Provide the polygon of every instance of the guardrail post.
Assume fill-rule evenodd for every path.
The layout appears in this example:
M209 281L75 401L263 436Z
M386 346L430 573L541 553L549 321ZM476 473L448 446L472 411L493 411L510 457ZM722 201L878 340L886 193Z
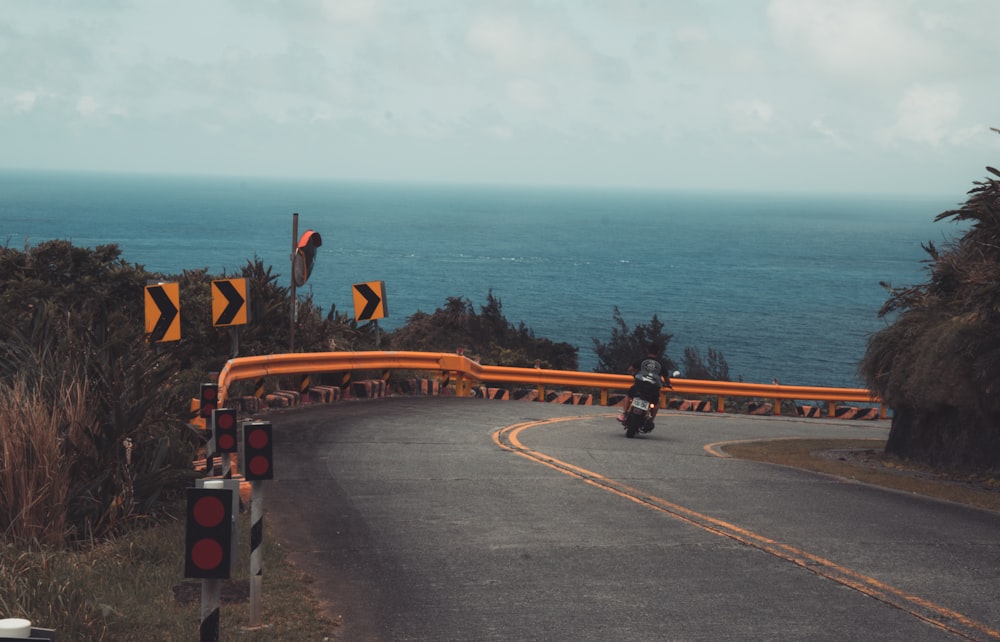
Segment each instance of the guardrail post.
M537 397L538 395L537 401L544 402L546 401L545 394L545 387L543 384L539 384L537 388Z
M781 399L775 398L773 401L773 410L772 412L773 416L780 416L781 412Z
M831 399L828 403L828 417L833 418L836 416L836 405L835 407L836 402Z
M608 406L609 394L608 389L604 388L602 390L601 388L600 404L605 407Z
M725 398L722 394L717 397L717 413L725 413Z

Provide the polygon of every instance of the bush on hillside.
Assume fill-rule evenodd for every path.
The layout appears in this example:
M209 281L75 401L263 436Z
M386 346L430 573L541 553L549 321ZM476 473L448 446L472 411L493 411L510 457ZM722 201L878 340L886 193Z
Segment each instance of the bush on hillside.
M606 343L593 338L594 351L599 359L598 365L594 368L594 372L621 374L627 372L629 368L637 359L645 356L650 345L657 345L662 351L661 360L669 372L663 374L668 374L676 369L676 363L666 355L672 336L663 331L664 326L655 313L648 324L638 324L633 328L629 327L616 305L613 312L613 323L610 338Z
M935 221L949 220L972 223L965 235L940 249L930 242L924 248L928 255L929 281L915 286L890 289L891 295L880 311L880 316L897 315L893 323L871 337L859 370L870 388L878 393L893 410L892 428L885 450L891 454L940 466L989 470L1000 468L1000 259L1000 180L990 178L976 183L963 207L937 215ZM987 168L992 175L1000 177L998 170Z
M722 353L710 347L707 348L706 356L703 358L701 353L697 348L689 346L684 349L681 372L685 378L689 379L715 381L731 381L728 363Z
M79 248L66 241L49 241L23 251L0 247L0 425L4 426L0 466L0 531L17 539L43 539L52 545L113 534L154 510L193 477L191 463L198 440L186 426L188 402L211 372L218 372L232 354L231 332L242 332L240 354L262 354L287 351L289 332L288 289L276 285L277 278L257 260L244 268L258 316L256 322L239 331L212 327L211 281L228 275L212 276L203 268L172 276L148 273L142 266L125 263L117 246L105 244L94 249ZM144 287L149 280L179 282L182 307L180 341L150 346L145 337ZM325 320L307 296L300 301L297 343L301 350L326 350L339 331L335 323Z
M522 322L516 327L503 316L501 300L488 291L486 303L477 312L469 300L461 297L449 297L444 306L429 314L419 311L409 317L406 324L391 334L390 341L393 350L407 350L437 352L454 352L461 350L469 358L477 358L485 364L532 368L537 363L543 368L573 370L577 368L577 349L568 343L560 343L538 337Z

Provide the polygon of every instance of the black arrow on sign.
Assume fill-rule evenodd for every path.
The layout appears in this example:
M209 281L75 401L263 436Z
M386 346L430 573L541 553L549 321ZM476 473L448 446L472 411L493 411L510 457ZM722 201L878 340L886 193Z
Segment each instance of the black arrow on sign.
M360 321L370 320L381 303L381 297L369 287L367 283L355 285L355 289L366 299L366 304L358 319Z
M160 315L150 335L150 342L158 342L162 341L178 313L178 309L173 303L162 286L152 286L147 289L153 301L159 309Z
M233 320L243 307L245 303L245 299L232 284L230 281L216 281L215 285L227 301L227 306L216 320L214 325L227 325L232 324Z

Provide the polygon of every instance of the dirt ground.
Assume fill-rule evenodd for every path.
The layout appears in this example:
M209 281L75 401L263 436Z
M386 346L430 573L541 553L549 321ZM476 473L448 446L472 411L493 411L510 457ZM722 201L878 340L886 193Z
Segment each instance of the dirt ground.
M939 498L993 511L1000 511L1000 478L990 476L964 475L932 470L928 467L884 455L884 440L838 440L791 439L729 444L722 449L732 457L800 468L903 491Z

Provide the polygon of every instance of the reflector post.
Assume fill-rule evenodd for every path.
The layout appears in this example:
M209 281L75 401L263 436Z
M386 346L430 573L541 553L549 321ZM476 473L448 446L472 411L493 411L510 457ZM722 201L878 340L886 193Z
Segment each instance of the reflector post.
M202 418L207 419L212 417L212 413L218 406L218 400L219 396L218 385L213 383L202 383L200 391L200 408L199 413Z
M187 490L187 517L185 541L185 577L200 579L228 579L230 575L232 548L232 491L228 489L191 488Z
M245 422L243 426L242 472L246 481L273 480L272 425L268 422Z
M213 411L214 438L215 448L214 452L219 453L230 453L239 451L238 450L237 410L232 408L219 408Z

